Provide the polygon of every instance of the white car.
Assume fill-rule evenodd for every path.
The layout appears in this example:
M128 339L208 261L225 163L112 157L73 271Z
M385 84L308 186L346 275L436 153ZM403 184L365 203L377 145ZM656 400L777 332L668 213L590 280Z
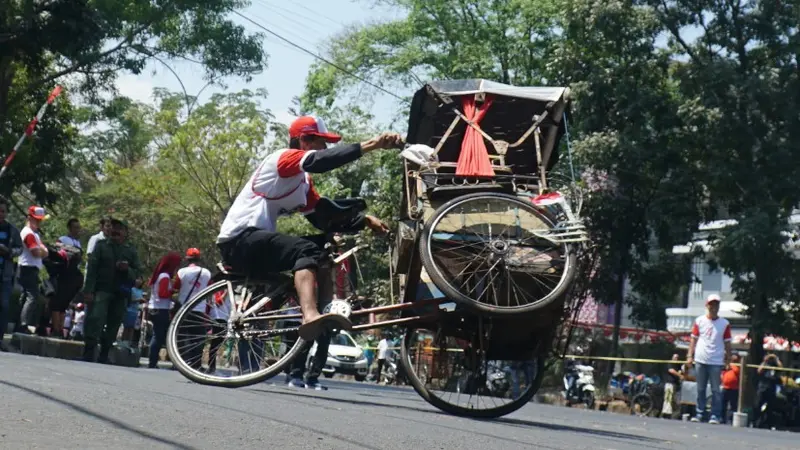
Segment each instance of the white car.
M329 379L336 373L349 375L353 375L356 381L360 382L365 380L368 373L368 363L362 348L357 344L350 334L345 331L340 331L340 333L332 338L330 343L327 360L323 369L323 375ZM309 368L317 349L317 343L315 342L309 352L309 355L306 363Z

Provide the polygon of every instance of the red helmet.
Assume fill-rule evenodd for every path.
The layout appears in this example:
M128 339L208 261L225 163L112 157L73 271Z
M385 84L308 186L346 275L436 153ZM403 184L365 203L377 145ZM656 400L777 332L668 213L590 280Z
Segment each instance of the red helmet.
M189 248L186 252L186 257L191 258L198 258L202 255L201 254L200 250L196 248Z

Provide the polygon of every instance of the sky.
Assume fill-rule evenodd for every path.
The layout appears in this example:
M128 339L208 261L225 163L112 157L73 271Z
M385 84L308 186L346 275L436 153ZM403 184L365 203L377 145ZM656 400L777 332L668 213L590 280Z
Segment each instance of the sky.
M279 0L252 0L251 6L239 11L245 16L305 48L318 53L327 38L343 31L349 26L402 17L402 12L374 6L370 0L305 0L301 3L292 3ZM256 26L235 15L231 15L232 21L245 27L248 33L265 33L263 45L268 57L268 66L262 73L254 75L249 83L234 77L224 79L229 93L244 89L266 88L269 94L264 104L275 116L278 121L288 124L294 118L288 112L293 97L300 95L303 91L307 73L315 58L264 32ZM141 75L124 74L119 77L117 86L121 94L142 102L152 103L152 90L158 86L182 93L181 82L185 85L188 94L193 97L200 93L198 103L206 102L213 93L227 92L223 87L207 86L203 68L197 64L176 60L166 61L176 73L175 75L160 62L152 62ZM386 95L381 95L373 105L372 111L380 122L387 123L396 107L396 100Z

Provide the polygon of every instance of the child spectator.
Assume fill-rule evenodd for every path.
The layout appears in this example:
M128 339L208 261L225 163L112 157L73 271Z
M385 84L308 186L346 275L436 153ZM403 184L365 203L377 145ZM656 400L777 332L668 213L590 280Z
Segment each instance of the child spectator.
M84 303L78 303L75 308L74 318L70 335L73 340L84 341L84 328L85 318L86 314L84 310Z
M139 276L135 281L134 286L131 290L131 296L126 311L123 322L123 331L119 348L125 349L133 353L135 349L134 339L134 335L138 325L142 325L139 319L141 309L144 302L144 294L142 289L143 279Z

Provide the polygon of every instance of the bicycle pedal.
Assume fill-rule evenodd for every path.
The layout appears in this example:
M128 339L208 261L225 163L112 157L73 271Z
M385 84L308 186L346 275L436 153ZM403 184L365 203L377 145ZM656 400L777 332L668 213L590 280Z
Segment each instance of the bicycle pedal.
M333 300L330 304L326 305L322 312L323 314L327 314L331 313L341 315L345 317L349 317L352 313L352 307L349 302L342 300Z

